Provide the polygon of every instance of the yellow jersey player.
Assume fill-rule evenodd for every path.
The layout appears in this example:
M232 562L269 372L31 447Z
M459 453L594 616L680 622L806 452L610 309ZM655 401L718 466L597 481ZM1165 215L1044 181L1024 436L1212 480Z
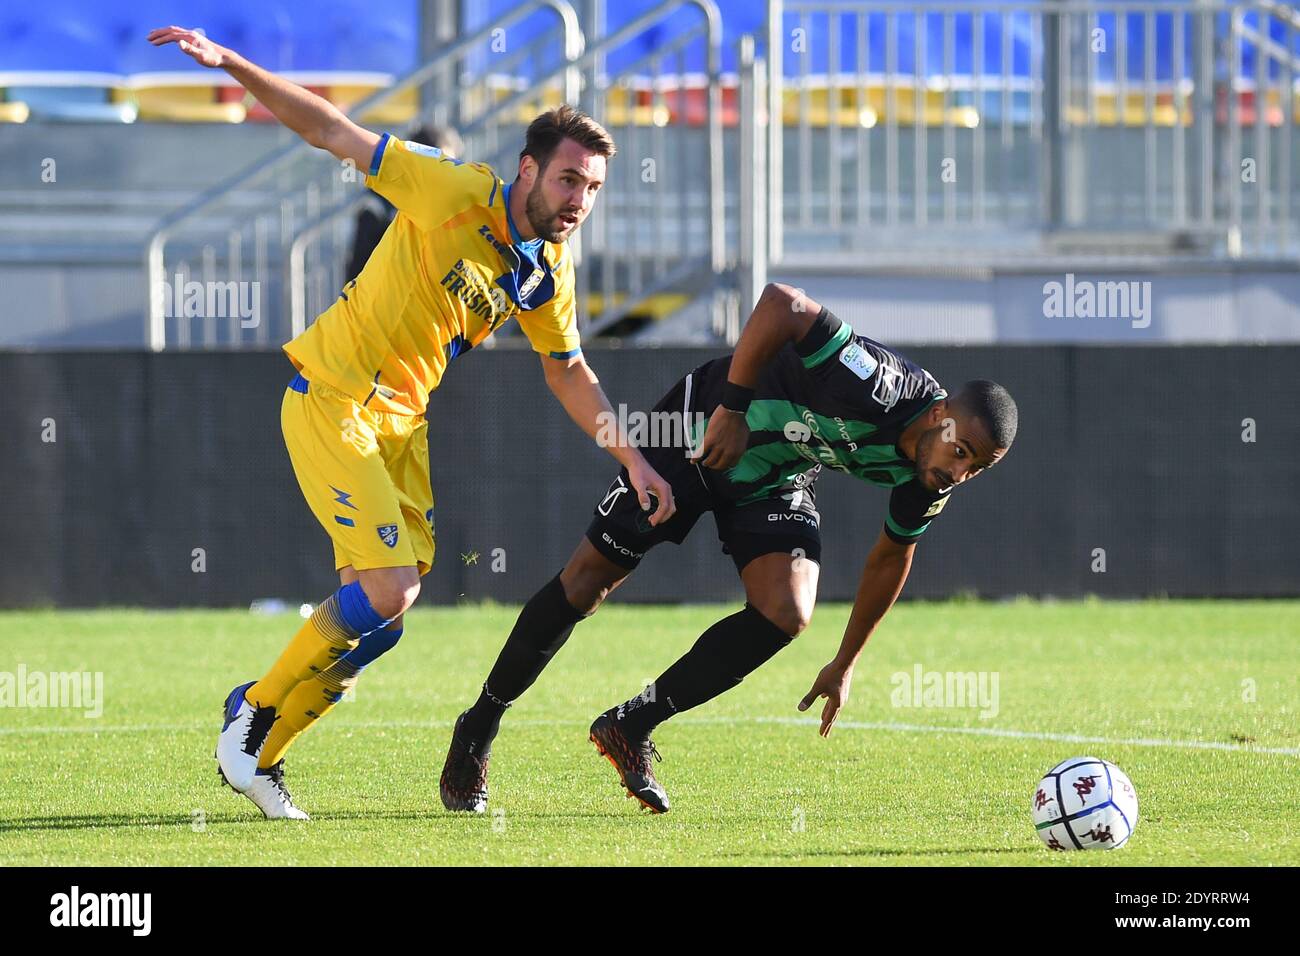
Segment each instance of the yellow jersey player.
M425 413L428 394L437 387L449 363L515 317L540 358L546 382L573 420L593 438L612 410L595 376L583 359L576 325L572 258L564 243L590 213L616 147L607 132L591 118L565 105L543 113L529 125L515 180L507 185L490 168L359 127L328 101L259 67L194 31L172 26L148 34L153 45L173 43L205 67L224 69L303 140L366 172L366 184L397 207L398 213L362 271L308 330L284 347L298 373L285 391L281 425L296 477L312 511L331 538L341 586L316 609L264 677L235 687L226 699L216 753L220 771L227 784L250 797L268 818L306 818L284 788L283 756L295 739L343 698L366 666L400 639L403 618L434 558L434 541ZM671 487L620 435L607 449L626 469L652 524L667 521L674 511Z

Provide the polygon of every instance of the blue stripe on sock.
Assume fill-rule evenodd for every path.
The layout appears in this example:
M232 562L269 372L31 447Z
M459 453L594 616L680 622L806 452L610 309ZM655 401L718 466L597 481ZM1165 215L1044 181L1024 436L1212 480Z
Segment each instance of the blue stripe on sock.
M357 646L342 658L359 671L390 650L397 644L403 633L403 628L396 629L382 628L363 636Z
M347 626L359 635L364 636L387 625L391 621L382 617L374 610L359 581L340 587L336 594L340 612Z

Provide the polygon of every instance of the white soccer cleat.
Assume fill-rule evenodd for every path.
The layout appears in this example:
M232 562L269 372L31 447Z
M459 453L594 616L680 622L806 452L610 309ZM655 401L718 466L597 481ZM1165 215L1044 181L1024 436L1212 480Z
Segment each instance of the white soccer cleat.
M224 723L218 739L215 755L218 761L220 772L225 782L238 792L245 792L254 784L259 757L272 725L277 718L275 707L254 707L245 698L245 693L254 681L232 689L224 705Z
M267 819L283 819L310 820L309 815L295 805L284 783L284 761L282 760L269 768L256 770L256 776L250 787L243 792L263 813Z

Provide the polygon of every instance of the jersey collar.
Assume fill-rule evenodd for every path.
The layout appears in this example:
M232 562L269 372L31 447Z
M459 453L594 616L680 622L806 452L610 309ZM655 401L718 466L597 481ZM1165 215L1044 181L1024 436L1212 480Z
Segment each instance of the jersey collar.
M531 241L523 239L516 226L510 211L510 196L512 184L507 184L502 192L505 205L505 216L511 239L510 247L517 260L516 266L495 281L520 308L527 310L550 300L555 291L555 284L550 265L542 253L544 241L540 236Z
M531 240L524 240L517 227L511 213L510 199L513 182L505 186L503 192L503 198L505 206L505 216L509 232L511 244L518 249L521 254L537 264L537 255L545 241L538 237Z

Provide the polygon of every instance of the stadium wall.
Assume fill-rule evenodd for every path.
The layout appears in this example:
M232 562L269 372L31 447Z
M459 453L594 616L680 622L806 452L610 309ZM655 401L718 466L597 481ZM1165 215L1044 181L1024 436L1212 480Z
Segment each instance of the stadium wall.
M967 593L985 596L1295 595L1300 592L1300 501L1295 494L1300 402L1294 379L1300 347L934 346L908 350L952 389L971 376L1003 381L1019 399L1022 421L1016 449L997 469L961 490L921 542L906 596L928 599ZM238 606L265 597L314 602L335 586L329 542L299 495L279 432L279 406L292 369L280 353L14 353L0 353L0 491L4 504L0 606ZM420 601L523 600L562 566L616 470L550 400L532 353L504 348L476 350L461 358L432 399L429 416L438 555ZM851 599L864 556L882 525L887 492L832 473L818 483L826 539L820 591L824 599ZM673 602L739 599L741 589L707 516L684 546L653 551L619 599ZM697 348L627 349L592 347L587 354L614 402L645 410L684 372L717 353Z

